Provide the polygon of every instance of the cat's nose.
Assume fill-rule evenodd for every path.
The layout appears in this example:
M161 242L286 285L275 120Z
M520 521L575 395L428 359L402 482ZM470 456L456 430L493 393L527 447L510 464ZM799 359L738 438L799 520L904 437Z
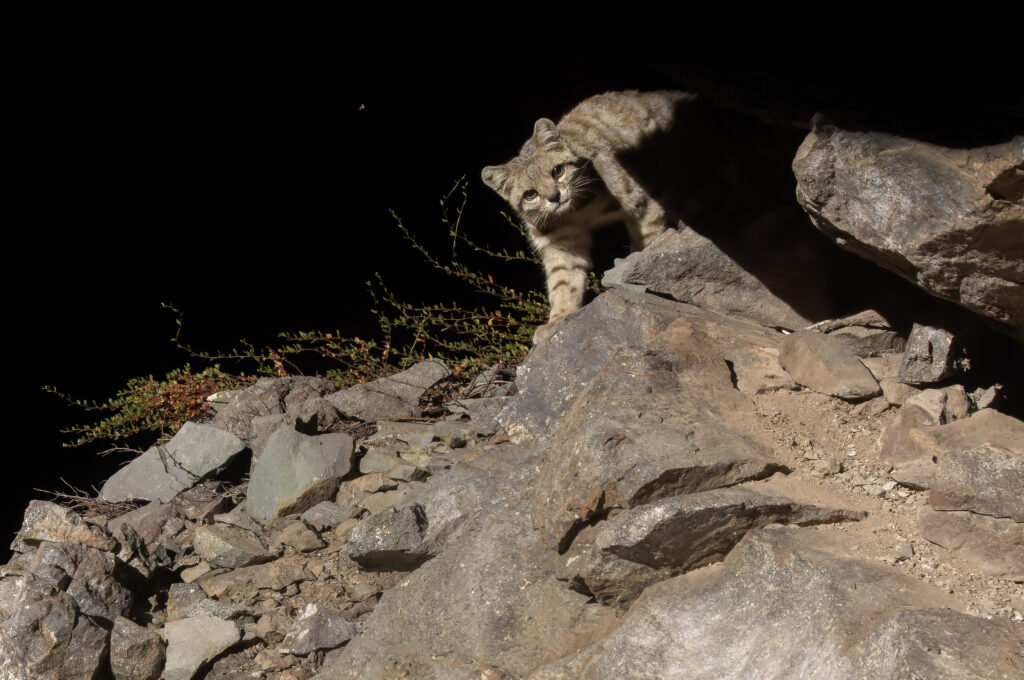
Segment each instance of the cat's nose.
M560 199L560 191L556 190L549 198L548 200L553 203L558 203Z

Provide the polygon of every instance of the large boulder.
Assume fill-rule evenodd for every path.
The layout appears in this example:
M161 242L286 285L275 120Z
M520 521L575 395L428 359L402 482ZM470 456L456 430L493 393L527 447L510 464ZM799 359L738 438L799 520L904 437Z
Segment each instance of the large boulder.
M760 280L745 270L710 240L683 225L679 230L668 230L646 248L617 261L614 268L605 273L603 281L605 286L625 285L670 297L675 300L751 320L769 326L796 329L809 325L815 320L803 315L774 293Z
M911 677L950 680L1017 677L1024 673L1024 630L1008 620L978 618L941 608L945 604L930 587L885 567L848 556L838 543L811 529L759 529L748 533L718 569L688 574L651 586L633 605L616 630L573 657L549 665L528 676L532 680L623 680L647 678L704 678L722 680L758 678L796 678L809 679L860 678L897 679Z
M848 130L832 125L819 125L809 134L797 152L792 165L797 179L797 198L818 229L835 239L836 243L908 279L930 293L1012 327L1018 338L1024 337L1024 175L1024 136L1020 135L1001 143L975 148L951 148L882 132Z
M666 497L726 486L771 475L784 467L772 461L771 449L760 440L751 401L733 387L729 367L721 356L709 347L709 339L698 331L684 332L681 328L671 341L662 342L672 349L619 349L574 401L552 437L535 494L533 521L555 548L566 549L578 530L614 509L629 508Z

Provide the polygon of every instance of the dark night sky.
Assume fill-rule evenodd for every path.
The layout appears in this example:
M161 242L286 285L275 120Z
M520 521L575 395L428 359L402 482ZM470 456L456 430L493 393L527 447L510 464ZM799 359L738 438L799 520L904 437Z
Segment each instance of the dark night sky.
M0 520L0 547L15 530L32 488L58 488L60 475L84 487L106 478L122 460L60 447L59 427L83 418L39 387L48 383L82 398L103 400L133 375L160 374L188 359L170 344L175 319L159 303L169 301L185 312L185 341L207 350L225 349L239 338L268 342L281 330L318 329L367 334L369 301L363 283L377 270L405 298L444 302L460 292L432 276L401 241L388 210L393 208L418 237L440 244L438 200L462 174L471 182L465 225L482 240L517 248L525 246L498 214L504 204L478 180L481 166L503 162L515 153L539 116L557 118L586 96L610 89L679 87L661 68L639 63L587 63L525 64L516 69L500 62L414 60L364 67L355 62L255 62L245 59L132 61L122 56L108 60L66 60L32 82L21 109L23 156L19 156L20 245L8 247L8 299L13 301L13 323L8 324L8 364L16 366L17 446L8 448L8 459L28 462L18 475L5 475L4 511ZM824 74L782 72L783 77L818 81ZM877 91L883 96L901 89L893 78ZM540 272L525 274L525 283L542 287ZM860 76L846 85L863 86Z

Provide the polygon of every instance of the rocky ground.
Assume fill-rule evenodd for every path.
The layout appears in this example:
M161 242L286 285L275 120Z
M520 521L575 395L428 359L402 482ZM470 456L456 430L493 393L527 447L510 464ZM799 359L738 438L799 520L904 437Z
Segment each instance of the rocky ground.
M955 182L958 201L894 175L874 204L933 201L913 213L962 211L947 221L954 236L929 234L883 264L912 279L900 261L920 259L921 287L933 286L944 257L962 286L931 291L1001 324L1004 337L925 313L863 310L833 318L807 318L797 300L780 297L709 240L682 226L605 275L610 290L567 318L509 376L496 370L456 394L439 395L450 371L436 360L345 391L316 376L266 379L244 390L213 395L209 421L186 424L171 440L150 449L105 482L98 499L79 500L73 509L47 501L32 502L0 575L0 678L287 678L559 679L638 678L1024 678L1024 423L1002 412L1020 381L1008 368L1020 355L1018 325L1022 265L1008 230L1021 201L1011 170L1024 167L1024 142L975 156L923 150L932 179ZM833 196L859 189L846 154L915 146L829 129L811 134L795 165L807 210L827 234L863 214ZM1011 245L964 255L962 230L974 230L974 243ZM878 254L861 223L856 248ZM442 416L424 417L424 405L441 401ZM972 172L947 171L968 158Z

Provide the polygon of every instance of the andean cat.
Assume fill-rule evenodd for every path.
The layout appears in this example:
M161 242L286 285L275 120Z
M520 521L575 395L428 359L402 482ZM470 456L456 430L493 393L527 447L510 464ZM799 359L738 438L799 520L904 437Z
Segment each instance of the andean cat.
M586 278L591 265L592 230L618 221L626 223L632 249L642 249L671 224L663 207L636 181L622 164L622 156L639 148L646 141L673 128L677 105L696 96L678 91L625 91L600 94L580 103L556 124L545 117L536 122L532 137L523 145L518 156L502 165L483 168L482 180L512 205L526 226L527 233L544 266L550 306L549 322L536 329L534 344L549 336L557 322L582 304Z

